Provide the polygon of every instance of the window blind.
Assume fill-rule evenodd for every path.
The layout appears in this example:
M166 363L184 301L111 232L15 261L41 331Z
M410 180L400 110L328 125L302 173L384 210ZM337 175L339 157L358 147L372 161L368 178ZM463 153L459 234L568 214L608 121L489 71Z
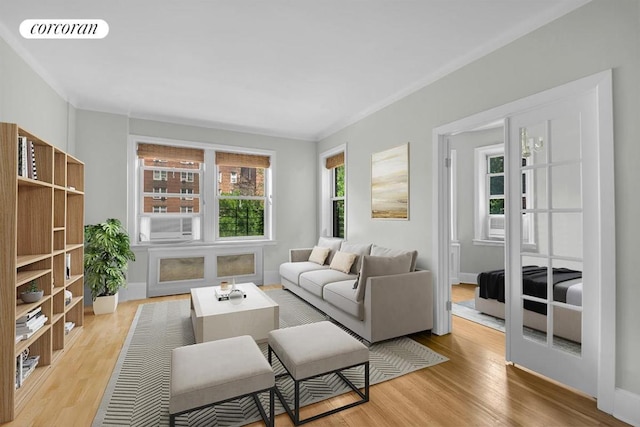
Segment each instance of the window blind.
M137 156L140 158L155 159L159 159L199 162L199 163L204 162L204 150L195 148L180 147L165 145L143 143L139 143L137 149Z
M327 169L331 169L340 166L344 164L344 152L342 152L337 154L330 157L326 158L326 167Z
M270 168L270 157L268 156L247 154L226 152L216 152L216 165L223 166L248 167L259 168Z

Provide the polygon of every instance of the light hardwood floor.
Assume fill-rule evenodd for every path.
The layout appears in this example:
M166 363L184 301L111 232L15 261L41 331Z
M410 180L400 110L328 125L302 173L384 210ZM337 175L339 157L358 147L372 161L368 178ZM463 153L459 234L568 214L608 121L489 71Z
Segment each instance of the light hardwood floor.
M309 424L320 426L592 426L598 425L621 426L627 425L598 410L594 400L555 384L529 372L504 364L504 334L454 316L452 335L437 336L426 333L412 335L414 339L447 357L451 360L371 387L371 402ZM48 379L32 398L33 405L25 410L12 422L3 426L90 426L138 306L143 303L188 298L184 295L126 302L121 303L113 315L94 316L89 308L86 312L84 330L76 343L56 365ZM340 405L352 396L346 395L313 405L303 411L302 417ZM468 299L469 288L455 286L454 299ZM277 426L292 426L286 415L279 415L276 420Z

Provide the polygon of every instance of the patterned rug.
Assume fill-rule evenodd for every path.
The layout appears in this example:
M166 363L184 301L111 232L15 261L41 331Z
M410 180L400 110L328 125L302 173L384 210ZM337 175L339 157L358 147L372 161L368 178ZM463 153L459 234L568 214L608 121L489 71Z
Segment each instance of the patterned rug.
M170 351L176 347L195 343L190 316L189 300L174 301L144 304L139 307L92 426L169 426L168 408L170 373ZM449 360L409 338L402 337L370 345L370 384L374 384L389 380L414 371ZM262 419L251 397L192 412L176 418L176 425L203 426L236 426L243 425ZM286 291L277 289L266 292L280 305L280 328L326 320L326 316L296 296ZM303 382L301 389L301 406L307 405L350 391L334 374ZM346 370L345 374L356 386L363 387L363 367ZM293 395L292 381L285 378L277 381L287 400ZM274 369L277 374L284 371L275 357ZM268 409L268 393L260 396L264 407ZM284 409L276 398L276 414L283 413ZM265 343L259 345L266 357L267 347Z

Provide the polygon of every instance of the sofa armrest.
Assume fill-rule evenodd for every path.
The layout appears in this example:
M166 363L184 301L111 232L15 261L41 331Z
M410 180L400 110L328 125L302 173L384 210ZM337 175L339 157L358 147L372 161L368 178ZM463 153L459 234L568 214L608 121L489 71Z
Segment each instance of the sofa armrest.
M300 248L296 249L290 249L289 257L289 261L292 262L299 262L308 261L310 256L313 249L311 248Z
M372 340L377 341L433 328L433 296L432 277L429 270L420 270L408 273L384 276L371 277L367 280L364 303L365 319L371 322Z

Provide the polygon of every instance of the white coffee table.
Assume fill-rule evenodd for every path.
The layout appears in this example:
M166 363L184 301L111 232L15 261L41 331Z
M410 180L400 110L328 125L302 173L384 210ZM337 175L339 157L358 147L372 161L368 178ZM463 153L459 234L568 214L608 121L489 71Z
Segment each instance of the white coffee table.
M215 287L209 287L195 288L191 290L191 316L196 342L199 343L244 335L251 335L256 342L263 342L267 340L269 331L279 328L279 306L253 283L244 283L235 285L246 294L246 298L218 301L215 294Z

